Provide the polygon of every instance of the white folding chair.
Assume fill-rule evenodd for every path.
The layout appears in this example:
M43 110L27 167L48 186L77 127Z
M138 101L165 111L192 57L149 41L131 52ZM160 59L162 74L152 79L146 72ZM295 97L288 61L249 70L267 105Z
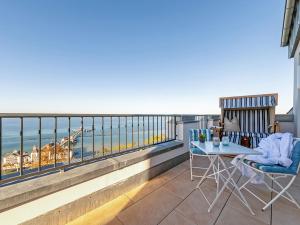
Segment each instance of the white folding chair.
M296 178L300 168L300 142L297 142L294 147L292 153L291 160L293 161L292 165L288 168L278 165L266 165L252 161L248 160L243 160L243 164L249 167L255 171L255 172L263 174L266 178L270 179L273 183L273 188L265 181L263 182L266 187L272 192L277 194L270 202L266 202L255 194L255 193L248 189L247 186L254 178L256 176L253 176L246 181L240 188L240 190L244 190L248 192L265 205L262 210L264 211L269 207L277 200L282 197L296 205L300 210L300 205L288 191L291 186ZM287 184L283 184L279 180L285 178L291 179ZM275 189L276 186L279 189Z
M193 165L193 161L196 157L205 158L206 158L209 165L209 161L210 162L208 158L209 156L207 155L199 149L195 147L190 143L193 141L199 141L199 138L200 134L205 133L206 135L206 129L190 129L189 132L189 142L190 160L190 170L191 180L195 179L193 178L195 177L202 178L202 176L201 175L197 175L194 173L193 172L194 169L207 171L208 167L196 166ZM214 166L214 177L208 177L216 179L215 168Z

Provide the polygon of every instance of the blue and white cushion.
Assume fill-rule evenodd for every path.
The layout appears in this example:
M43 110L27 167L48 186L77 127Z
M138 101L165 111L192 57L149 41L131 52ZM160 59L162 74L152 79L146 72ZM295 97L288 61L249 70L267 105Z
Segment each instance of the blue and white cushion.
M241 142L241 138L247 136L245 137L249 137L250 141L250 146L251 148L255 148L258 147L259 143L263 137L264 139L270 135L268 133L264 133L246 132L223 132L223 136L227 136L229 137L229 141L233 143L240 144Z

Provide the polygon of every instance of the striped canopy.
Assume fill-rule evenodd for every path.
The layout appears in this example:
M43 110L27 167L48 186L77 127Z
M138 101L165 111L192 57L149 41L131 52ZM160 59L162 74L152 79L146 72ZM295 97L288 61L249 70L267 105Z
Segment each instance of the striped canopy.
M257 108L264 108L275 107L278 103L278 94L267 94L263 95L245 96L230 97L220 98L220 108L226 109L230 109Z

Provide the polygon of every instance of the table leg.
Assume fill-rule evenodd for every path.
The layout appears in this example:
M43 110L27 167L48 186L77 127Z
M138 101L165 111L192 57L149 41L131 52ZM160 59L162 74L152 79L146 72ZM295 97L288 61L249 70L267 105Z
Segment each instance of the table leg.
M220 176L220 166L219 159L218 157L217 168L218 173L217 176L217 194L219 192L219 188Z
M231 181L234 186L234 187L238 192L241 198L243 204L248 208L252 215L255 215L245 198L243 194L242 194L233 178L234 173L236 172L238 164L243 160L245 156L242 156L237 162L237 164L231 173L229 172L225 163L220 156L217 156L219 159L222 165L225 169L225 170L228 175L228 177L221 189L218 193L216 197L210 206L208 210L208 212L210 212L212 208L213 208L217 201L218 200L225 189L230 181Z
M220 171L221 173L219 164L219 159L217 159L217 165L214 164L213 167L214 174L215 180L217 186L216 191L218 194L219 189L220 173Z
M214 163L217 158L217 156L213 156L215 157L210 158L212 157L208 157L210 161L210 164L205 173L197 185L196 187L198 190L200 186L204 181L207 177L207 175L212 167L214 166Z

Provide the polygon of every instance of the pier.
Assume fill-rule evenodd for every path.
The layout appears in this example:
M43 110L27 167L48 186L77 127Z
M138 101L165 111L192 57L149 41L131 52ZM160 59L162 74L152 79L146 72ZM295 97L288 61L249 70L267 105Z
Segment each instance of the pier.
M80 128L76 130L70 135L70 141L71 143L75 143L78 137L81 136L82 132L83 132L81 128ZM69 137L65 138L61 141L60 146L63 147L69 143L69 138L67 138Z

